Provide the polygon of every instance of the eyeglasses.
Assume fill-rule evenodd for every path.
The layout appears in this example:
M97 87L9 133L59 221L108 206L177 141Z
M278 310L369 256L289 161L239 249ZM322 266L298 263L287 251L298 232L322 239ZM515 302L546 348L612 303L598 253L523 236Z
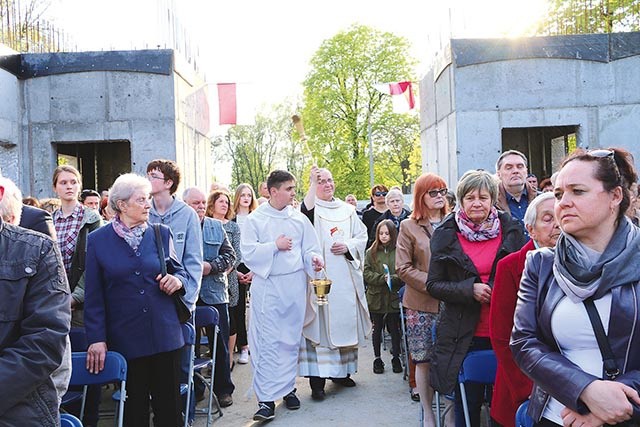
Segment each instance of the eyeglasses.
M377 191L373 193L374 195L374 196L378 197L385 196L389 193L385 191Z
M593 150L587 151L587 155L591 157L599 159L600 158L606 158L610 159L615 169L617 177L619 183L622 182L622 176L615 160L615 153L613 150L601 149L595 149Z
M443 188L441 189L428 191L428 195L432 198L434 198L438 196L438 195L443 196L444 196L447 194L448 190L447 188Z
M602 149L596 149L588 151L587 152L586 154L592 157L598 158L602 158L609 157L614 158L614 151L610 150Z
M323 179L319 181L318 180L318 184L322 186L327 184L328 183L332 184L335 181L331 178L327 178L329 179Z
M153 179L165 181L166 179L163 177L152 173L148 173L147 175L149 179Z

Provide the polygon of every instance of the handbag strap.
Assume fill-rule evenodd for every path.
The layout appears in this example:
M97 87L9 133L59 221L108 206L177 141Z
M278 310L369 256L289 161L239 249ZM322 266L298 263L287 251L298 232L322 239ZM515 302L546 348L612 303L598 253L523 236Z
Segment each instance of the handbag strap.
M605 374L609 380L615 379L620 373L616 361L606 334L600 317L592 298L590 297L583 301L585 307L594 331L595 336L601 353L604 365Z
M152 224L153 229L154 228L157 251L160 261L162 278L167 275L167 271L165 258L164 247L163 248L161 233L159 224Z

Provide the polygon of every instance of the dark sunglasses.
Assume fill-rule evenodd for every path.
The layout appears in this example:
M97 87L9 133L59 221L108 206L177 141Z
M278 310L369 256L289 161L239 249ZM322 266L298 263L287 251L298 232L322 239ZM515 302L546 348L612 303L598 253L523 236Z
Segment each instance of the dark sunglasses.
M374 196L380 197L381 196L385 196L389 193L385 191L376 191L375 193L374 191Z
M438 195L443 196L444 196L447 194L448 190L447 188L443 188L443 189L436 190L432 190L428 191L428 195L433 198L437 197Z

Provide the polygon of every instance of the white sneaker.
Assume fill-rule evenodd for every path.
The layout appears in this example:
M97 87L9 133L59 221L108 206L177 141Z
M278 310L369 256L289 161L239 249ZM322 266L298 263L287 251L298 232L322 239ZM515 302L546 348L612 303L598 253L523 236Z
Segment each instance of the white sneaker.
M249 354L248 349L244 348L245 349L242 349L238 358L237 361L240 364L247 364L249 361Z

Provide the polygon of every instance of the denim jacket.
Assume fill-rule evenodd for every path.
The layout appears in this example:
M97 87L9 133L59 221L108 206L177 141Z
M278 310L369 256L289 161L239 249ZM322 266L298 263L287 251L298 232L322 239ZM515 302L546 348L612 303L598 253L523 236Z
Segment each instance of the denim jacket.
M70 302L70 291L59 250L53 240L41 234L4 223L0 219L0 355L0 426L10 425L31 426L59 426L58 399L50 374L61 364L71 321Z
M236 254L229 240L221 222L213 218L205 217L202 223L203 247L203 260L211 265L211 272L207 275L203 275L200 293L200 301L208 305L229 303L228 284L226 271L235 264Z

